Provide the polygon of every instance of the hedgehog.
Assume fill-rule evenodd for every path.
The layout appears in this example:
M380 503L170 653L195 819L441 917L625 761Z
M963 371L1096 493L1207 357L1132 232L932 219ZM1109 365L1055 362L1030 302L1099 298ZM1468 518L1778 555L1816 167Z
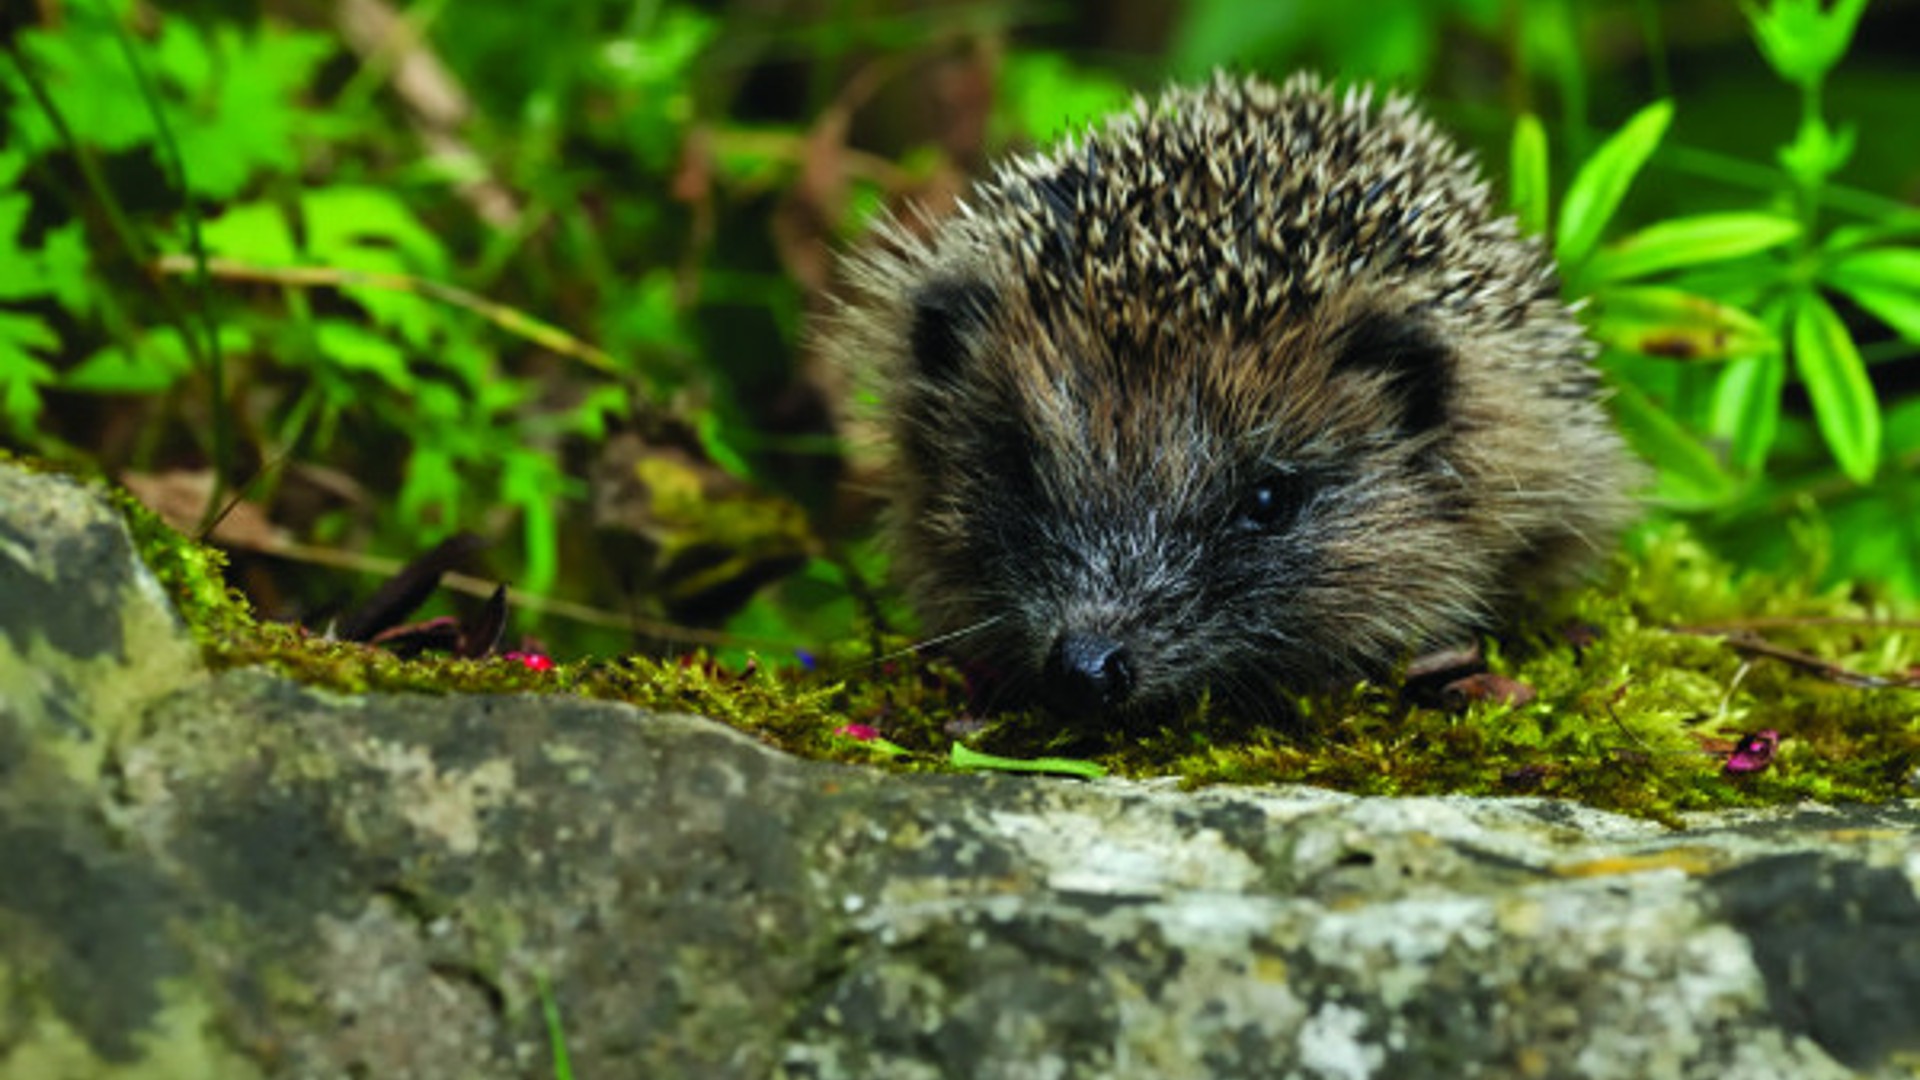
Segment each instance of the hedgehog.
M884 217L843 262L848 289L827 330L828 349L870 387L889 446L887 534L923 632L992 688L993 705L1046 705L1059 714L1123 720L1213 701L1265 714L1293 691L1387 677L1408 657L1499 627L1540 593L1575 579L1629 519L1638 472L1605 414L1593 351L1539 242L1493 208L1474 159L1437 130L1407 97L1336 88L1307 73L1281 84L1217 72L1209 83L1171 88L1046 151L1005 161L942 219Z

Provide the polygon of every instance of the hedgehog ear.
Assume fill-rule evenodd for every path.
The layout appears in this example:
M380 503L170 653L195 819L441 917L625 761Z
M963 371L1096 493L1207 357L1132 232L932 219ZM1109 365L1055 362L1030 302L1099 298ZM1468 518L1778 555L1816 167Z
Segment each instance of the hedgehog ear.
M982 281L964 278L935 279L920 287L912 296L909 344L913 363L921 375L934 379L950 379L960 370L970 352L970 343L987 324L994 306L993 293Z
M1426 434L1442 426L1448 417L1454 385L1452 352L1429 324L1413 315L1375 312L1361 316L1336 334L1333 371L1383 374L1401 403L1401 427L1406 435Z

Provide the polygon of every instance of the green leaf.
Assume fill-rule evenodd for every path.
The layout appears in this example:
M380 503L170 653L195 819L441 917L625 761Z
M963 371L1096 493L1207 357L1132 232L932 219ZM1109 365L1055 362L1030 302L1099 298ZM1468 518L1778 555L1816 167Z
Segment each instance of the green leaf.
M54 329L38 317L0 310L0 410L14 431L28 435L37 432L42 403L39 387L55 383L57 376L54 369L31 353L36 352L48 353L57 350L61 343Z
M1641 109L1582 165L1569 188L1561 210L1554 254L1564 272L1580 266L1593 250L1634 179L1665 134L1673 115L1672 101L1661 100Z
M1745 474L1756 475L1763 472L1766 459L1779 430L1781 394L1786 376L1785 357L1777 350L1760 355L1736 359L1727 364L1715 385L1711 407L1710 431L1728 445L1733 464Z
M53 296L69 311L85 315L94 300L88 277L90 258L86 249L82 223L75 221L45 233L41 249L19 247L19 236L33 207L30 198L23 194L0 195L0 300L22 300Z
M524 588L535 594L543 594L551 589L558 573L558 519L556 510L563 484L557 467L551 459L541 454L528 451L508 455L499 490L503 501L520 509L523 516L523 539L526 557Z
M30 250L18 246L19 236L32 209L32 200L25 194L13 193L0 195L0 300L20 300L44 295L47 289L38 269L34 255Z
M358 324L337 320L321 320L313 326L316 342L322 355L322 361L344 370L371 373L393 388L404 393L412 390L417 382L410 369L406 352L394 342Z
M46 233L37 263L47 288L64 309L74 314L83 316L90 313L97 301L95 284L91 279L92 256L88 246L83 221L75 220Z
M1764 251L1799 237L1802 226L1791 218L1764 212L1729 212L1668 219L1641 230L1597 253L1589 266L1589 280L1596 282L1619 281L1669 270L1733 259Z
M1632 446L1657 468L1654 501L1677 509L1700 510L1723 506L1738 494L1739 486L1709 450L1637 388L1627 383L1619 383L1610 402L1622 431Z
M131 355L118 345L103 347L67 373L61 381L66 390L94 393L151 395L167 391L191 370L191 363L176 331L169 328L147 334L139 356Z
M1840 317L1818 293L1808 292L1800 298L1794 316L1792 331L1795 367L1811 398L1818 428L1845 474L1861 485L1870 482L1878 469L1881 447L1881 415L1878 401L1857 348Z
M445 451L423 440L414 444L400 493L398 508L403 520L411 527L450 527L461 520L461 496L465 485L453 461Z
M1810 189L1817 187L1829 176L1842 168L1852 155L1855 145L1856 130L1850 126L1835 131L1816 116L1809 116L1803 120L1793 141L1777 150L1777 159L1801 187Z
M299 262L294 234L282 206L274 202L255 202L232 207L202 226L202 240L209 254L261 266L286 268Z
M1614 286L1595 296L1593 335L1608 347L1642 355L1690 361L1714 361L1759 354L1777 349L1778 341L1766 325L1748 312L1681 289L1663 286Z
M1854 253L1838 261L1827 270L1824 280L1885 323L1909 342L1920 342L1920 248L1879 248Z
M893 757L904 757L911 756L911 751L900 745L880 737L857 739L851 736L836 733L833 737L837 744L844 747L862 749L878 755Z
M1548 230L1550 209L1549 163L1547 136L1538 116L1528 112L1519 117L1514 128L1511 150L1511 197L1514 211L1524 234L1544 236Z
M21 32L17 40L23 58L41 78L52 101L76 139L110 154L134 149L154 139L153 123L135 76L127 64L111 27L102 23L92 4L76 6L70 21L56 30L29 29ZM20 82L15 64L0 64L0 85L7 87L9 143L39 155L63 144L59 133L29 90Z
M140 336L132 353L117 345L101 348L65 375L61 382L63 389L93 393L156 394L168 390L193 368L192 354L176 327L164 327ZM223 351L230 356L251 348L251 339L247 332L236 327L222 326L219 331Z
M1028 759L1007 758L976 751L956 741L952 746L950 761L955 768L1015 772L1062 774L1094 779L1107 775L1105 768L1095 763L1081 760L1051 757Z
M444 244L395 193L380 187L334 186L306 191L300 199L310 258L326 266L383 274L416 274L437 280L448 276L450 260ZM367 310L376 322L393 329L416 348L428 346L449 324L449 314L440 305L410 292L364 286L346 286L341 291Z
M1807 88L1818 84L1845 54L1868 0L1839 0L1830 11L1822 11L1821 0L1775 0L1765 11L1748 2L1742 5L1750 21L1757 44L1770 66L1784 79Z
M245 34L230 24L201 32L188 19L165 20L155 56L162 79L178 89L165 106L189 188L195 194L223 200L235 196L256 173L292 174L300 164L297 139L304 120L296 100L319 65L334 50L334 41L324 35L286 29L284 25L262 24L256 33Z
M1126 87L1114 78L1098 71L1076 68L1064 56L1053 52L1037 52L1012 55L1001 63L998 136L1021 136L1045 144L1084 127L1122 108L1131 97Z

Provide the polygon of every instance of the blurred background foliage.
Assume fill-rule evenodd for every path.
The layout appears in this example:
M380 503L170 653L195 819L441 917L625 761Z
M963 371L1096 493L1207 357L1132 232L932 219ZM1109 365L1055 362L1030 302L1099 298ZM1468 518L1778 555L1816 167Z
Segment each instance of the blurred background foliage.
M412 557L460 529L494 541L476 574L518 586L514 625L566 655L709 644L786 656L858 635L874 616L899 621L871 535L875 457L848 416L846 383L817 360L806 327L833 289L833 256L881 209L946 208L993 159L1082 126L1146 89L1221 66L1278 76L1302 66L1409 89L1482 157L1527 227L1545 235L1605 349L1621 423L1659 472L1652 500L1741 561L1920 594L1920 147L1910 117L1920 98L1920 4L1909 0L1437 0L1006 3L999 0L419 0L21 1L0 12L0 446L100 466L177 522L232 551L235 578L265 614L321 627Z

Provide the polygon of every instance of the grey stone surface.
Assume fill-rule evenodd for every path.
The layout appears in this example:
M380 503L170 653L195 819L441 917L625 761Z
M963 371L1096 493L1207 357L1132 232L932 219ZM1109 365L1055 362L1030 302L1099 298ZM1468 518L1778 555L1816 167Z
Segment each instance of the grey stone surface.
M1920 1057L1920 807L1810 807L1697 818L1679 831L1547 800L1361 799L1313 789L1212 789L1004 777L905 777L789 759L708 721L559 698L331 695L256 670L207 675L186 659L170 680L140 666L170 623L128 611L153 600L116 529L82 488L0 471L0 1077L552 1077L541 985L551 988L577 1077L1771 1077L1912 1076ZM55 606L40 583L65 580L67 552L102 552ZM86 685L42 678L68 658Z

